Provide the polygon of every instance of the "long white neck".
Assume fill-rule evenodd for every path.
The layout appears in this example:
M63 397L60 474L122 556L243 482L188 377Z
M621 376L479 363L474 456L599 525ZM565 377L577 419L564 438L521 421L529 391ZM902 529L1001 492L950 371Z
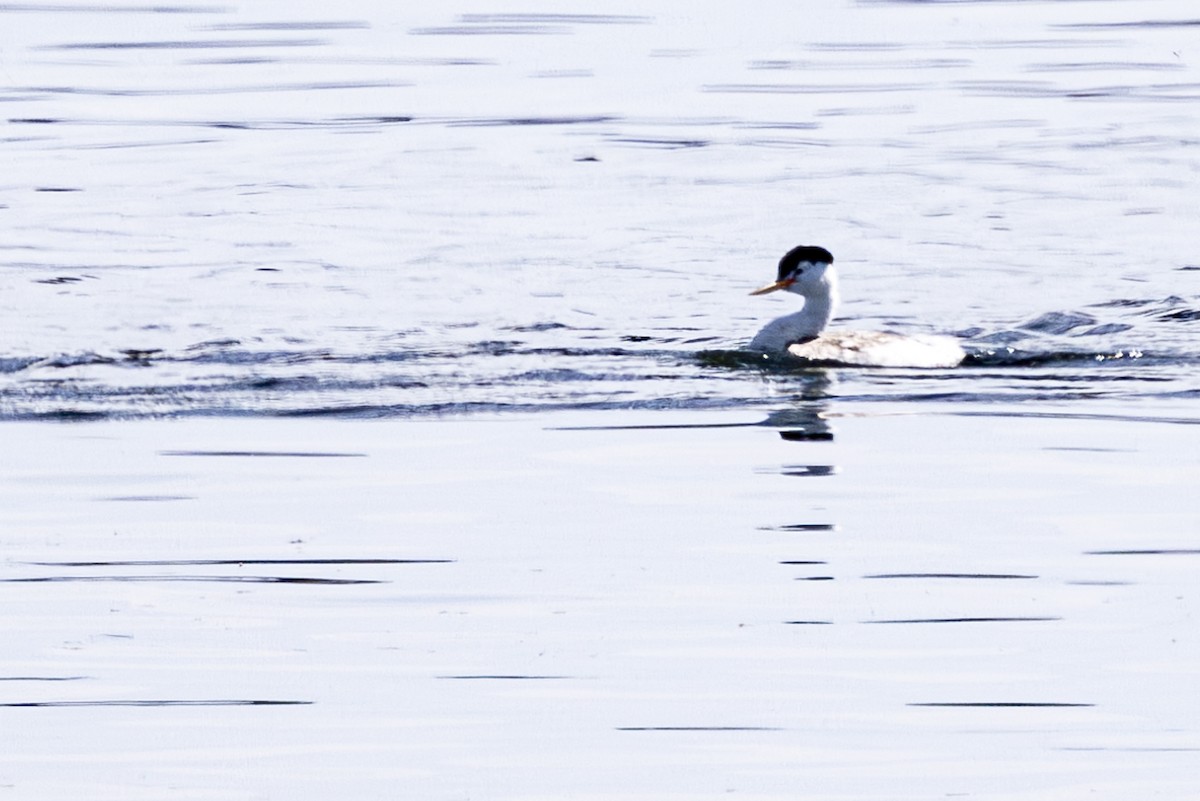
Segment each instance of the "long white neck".
M754 338L748 347L752 350L763 352L774 352L785 351L790 344L814 339L826 328L833 316L838 300L838 293L836 276L830 267L820 281L804 285L802 292L805 299L804 306L800 311L779 318L766 325Z

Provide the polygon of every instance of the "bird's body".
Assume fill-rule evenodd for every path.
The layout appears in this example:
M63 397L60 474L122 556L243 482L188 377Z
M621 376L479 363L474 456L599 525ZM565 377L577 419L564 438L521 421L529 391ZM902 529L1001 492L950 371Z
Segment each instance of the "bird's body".
M805 300L802 310L772 321L757 334L748 346L750 350L771 355L785 355L807 361L855 366L944 368L957 366L966 354L954 339L942 336L924 335L909 336L886 332L862 331L826 331L838 301L837 278L831 254L822 247L800 246L788 252L779 263L778 280L751 293L756 295L782 290L801 295Z

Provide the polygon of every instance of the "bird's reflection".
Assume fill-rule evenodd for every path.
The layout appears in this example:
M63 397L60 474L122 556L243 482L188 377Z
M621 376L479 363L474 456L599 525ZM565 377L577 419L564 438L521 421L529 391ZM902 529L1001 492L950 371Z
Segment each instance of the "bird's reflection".
M779 429L779 436L786 441L813 442L830 442L834 440L834 431L826 419L828 404L824 399L803 399L796 405L771 412L762 425Z

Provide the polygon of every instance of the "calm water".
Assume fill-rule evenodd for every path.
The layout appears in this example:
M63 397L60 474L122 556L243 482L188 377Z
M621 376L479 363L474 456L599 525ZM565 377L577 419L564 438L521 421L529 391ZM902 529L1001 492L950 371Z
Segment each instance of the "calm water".
M891 2L585 5L303 3L0 3L0 106L5 167L0 183L0 603L0 800L365 798L666 799L1192 799L1199 762L1196 615L1200 278L1194 187L1200 168L1200 15L1189 1ZM762 370L736 358L737 347L797 299L747 297L799 242L833 250L843 277L842 325L956 335L971 355L959 370Z
M323 799L327 798L698 799L922 801L948 797L1058 801L1193 798L1200 755L1196 571L1200 428L1140 420L960 416L942 404L915 403L911 414L834 417L831 441L779 436L798 430L745 412L545 413L455 420L192 420L6 424L0 473L1 561L0 796L19 799Z
M1193 62L1197 20L1188 2L1111 2L763 4L752 13L716 7L684 13L670 4L603 10L573 2L539 14L465 4L398 10L382 3L259 3L239 5L1 5L5 176L0 192L0 415L8 418L185 414L342 413L408 416L471 410L740 407L810 392L808 377L765 375L696 359L696 351L734 349L797 299L747 297L794 243L822 243L838 256L844 283L843 324L958 334L974 355L965 369L940 373L837 372L823 394L841 400L923 399L1151 402L1196 394L1193 330L1200 313L1193 190L1199 162L1200 70Z

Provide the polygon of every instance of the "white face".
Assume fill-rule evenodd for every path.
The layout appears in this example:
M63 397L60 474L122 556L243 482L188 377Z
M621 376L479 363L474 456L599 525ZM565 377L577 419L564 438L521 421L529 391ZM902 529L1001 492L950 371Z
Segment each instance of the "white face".
M781 283L785 284L779 288L798 294L805 294L812 289L824 283L826 272L830 265L826 262L817 262L801 261L789 275Z

